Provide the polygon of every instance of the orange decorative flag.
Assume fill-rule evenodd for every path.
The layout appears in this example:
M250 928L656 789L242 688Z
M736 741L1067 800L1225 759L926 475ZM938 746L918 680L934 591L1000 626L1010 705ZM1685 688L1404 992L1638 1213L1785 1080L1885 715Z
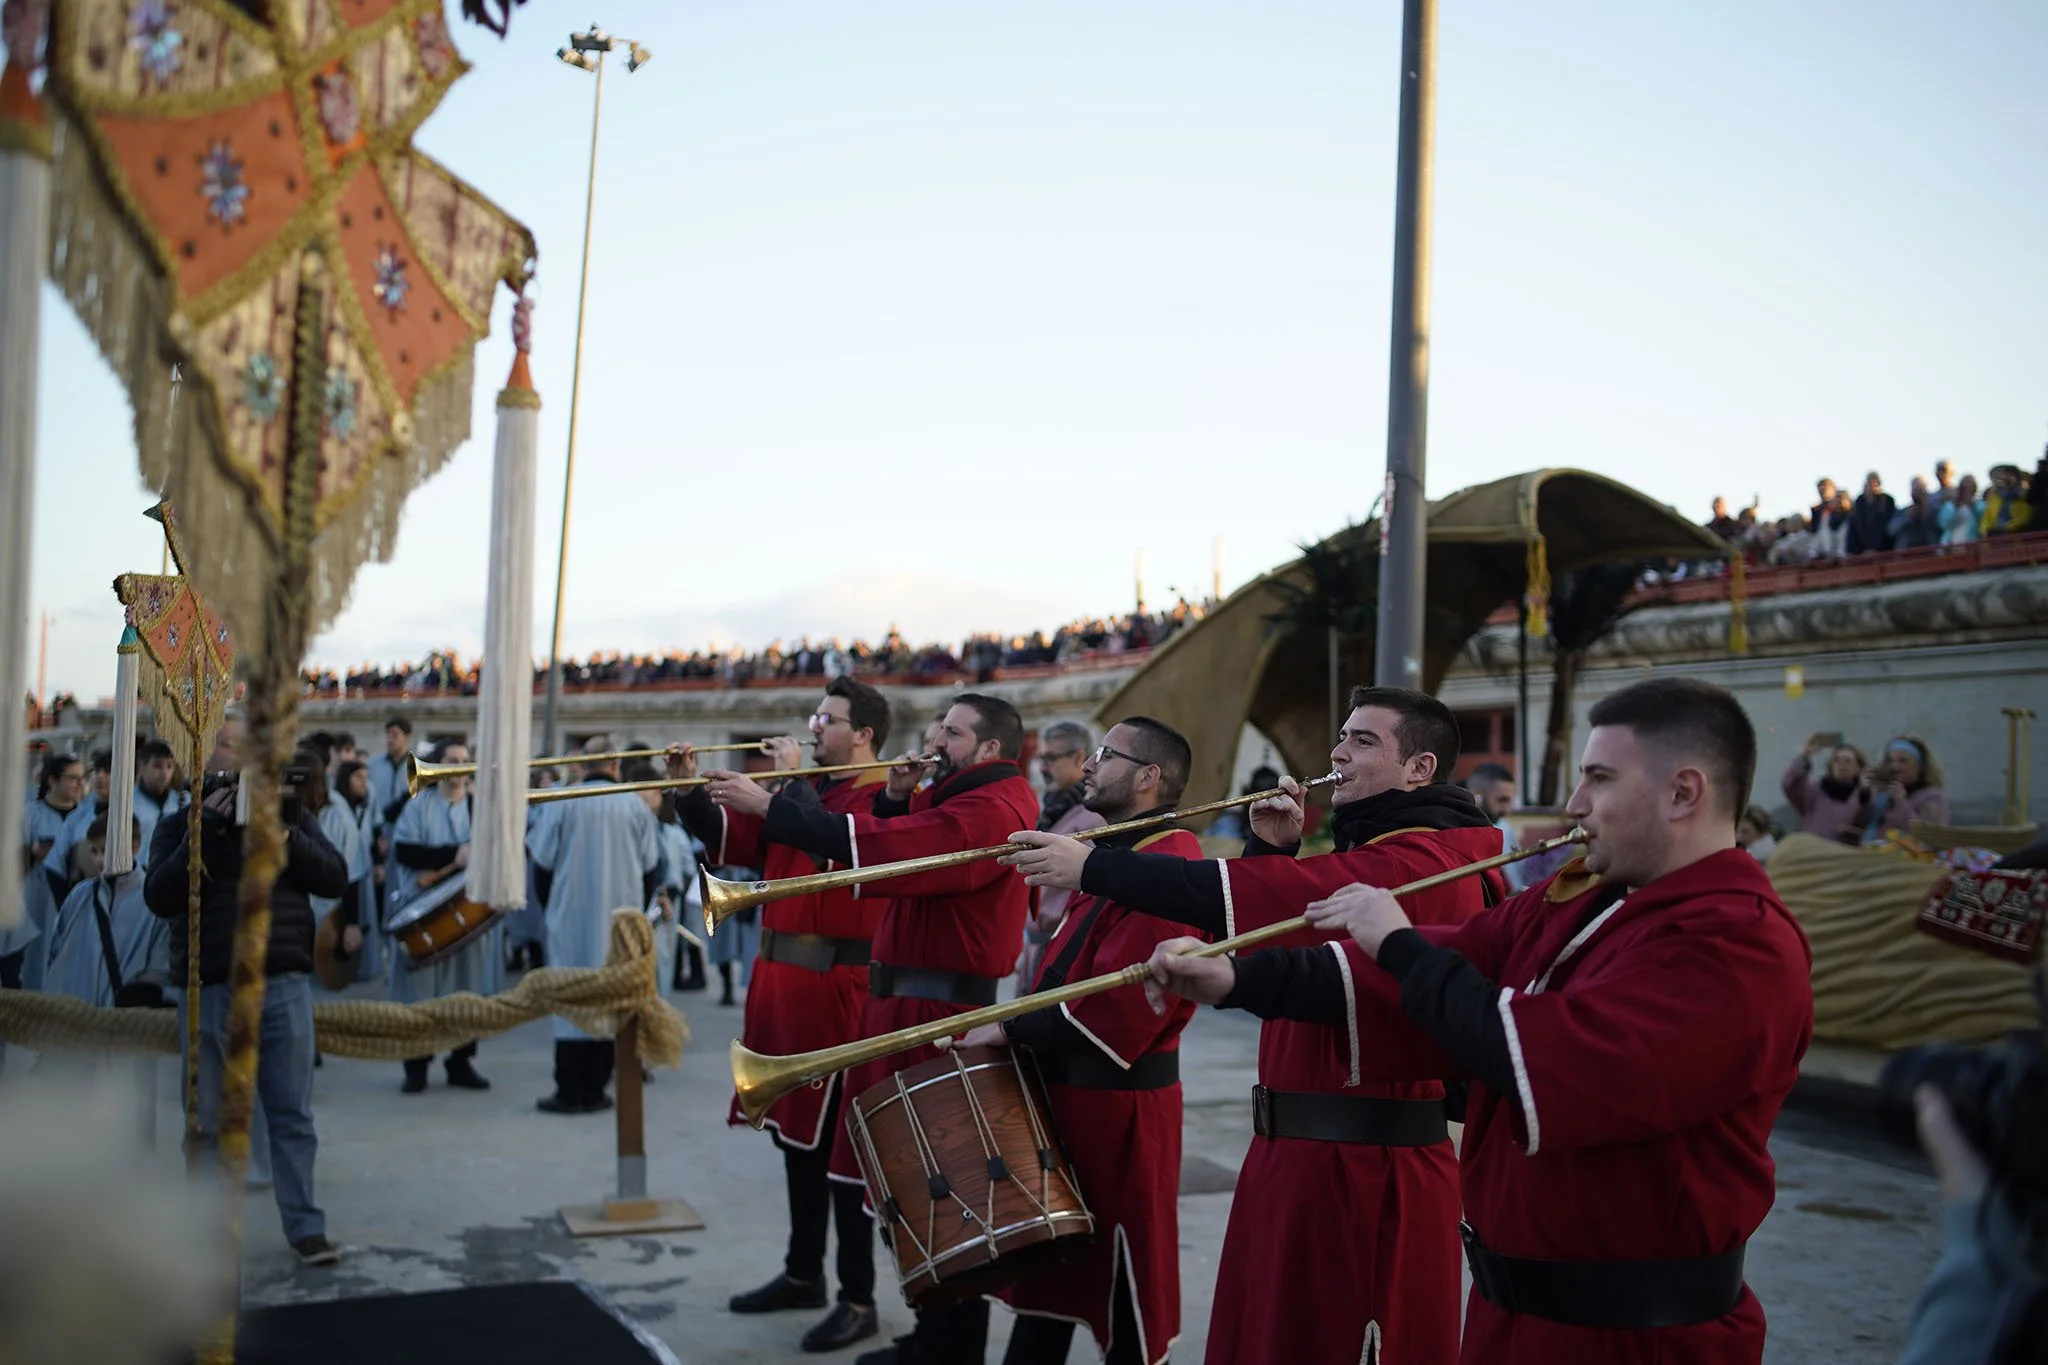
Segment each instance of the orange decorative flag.
M57 119L52 274L122 379L133 401L142 476L177 505L187 542L205 547L184 570L254 655L265 650L263 599L279 578L301 253L311 247L325 255L332 282L324 292L309 630L315 634L340 612L358 566L390 555L404 498L470 434L473 348L488 330L495 286L528 279L535 247L528 231L410 144L414 133L467 68L452 46L441 0L302 0L263 7L272 18L260 23L226 0L65 0L54 8L46 91Z

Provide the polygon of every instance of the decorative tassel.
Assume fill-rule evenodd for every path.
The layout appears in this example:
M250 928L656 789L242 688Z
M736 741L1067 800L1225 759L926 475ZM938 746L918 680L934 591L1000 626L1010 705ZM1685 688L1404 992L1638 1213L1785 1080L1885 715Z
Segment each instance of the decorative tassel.
M117 669L113 737L113 766L109 784L108 820L105 873L111 876L130 872L134 866L133 838L130 831L134 817L140 638L132 621L125 628L117 649Z
M48 248L52 141L48 120L28 78L40 32L40 6L13 0L6 6L7 61L0 73L0 662L0 753L12 765L26 752L27 718L21 699L29 692L29 634L40 290ZM0 780L0 863L0 929L18 925L22 918L20 848L13 832L21 829L24 783Z
M1545 538L1540 532L1532 535L1527 548L1525 600L1528 635L1533 638L1544 638L1549 632L1548 613L1551 585L1547 561L1547 547Z
M467 889L471 898L502 910L525 906L525 844L528 766L532 739L532 621L537 450L540 401L529 375L532 302L521 296L513 310L514 363L506 387L499 395L486 612L475 752L477 768Z
M1748 655L1750 645L1747 617L1746 582L1746 561L1738 552L1731 560L1730 575L1730 608L1729 647L1732 653L1738 655Z

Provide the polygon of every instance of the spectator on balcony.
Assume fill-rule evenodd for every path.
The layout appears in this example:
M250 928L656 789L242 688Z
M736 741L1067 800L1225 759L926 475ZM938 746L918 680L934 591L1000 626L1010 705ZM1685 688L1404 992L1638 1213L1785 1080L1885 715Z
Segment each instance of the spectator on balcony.
M1985 537L2017 533L2030 529L2036 507L2029 501L2025 478L2017 466L2005 464L1994 466L1990 472L1991 486L1984 499L1980 528Z
M1773 565L1797 564L1820 556L1821 539L1810 527L1806 518L1792 514L1777 522L1776 536L1765 552L1766 562Z
M1891 523L1898 510L1895 500L1883 490L1881 477L1873 470L1866 477L1863 493L1857 497L1850 512L1847 548L1849 554L1880 552L1892 548L1890 529Z
M1931 490L1926 479L1917 476L1911 481L1908 505L1896 511L1887 528L1891 549L1911 549L1929 547L1940 543L1942 532L1938 507L1933 502Z
M1862 751L1844 742L1839 733L1815 733L1788 766L1780 783L1783 793L1800 819L1800 831L1837 842L1855 844L1865 830L1868 793L1862 780L1867 766ZM1811 775L1812 758L1823 752L1829 754L1826 768L1817 782Z
M1846 490L1837 490L1832 495L1832 500L1817 506L1811 526L1813 558L1840 558L1850 553L1850 535L1852 503ZM1822 482L1832 487L1831 481Z
M1953 463L1945 458L1937 461L1934 471L1935 484L1930 493L1931 502L1938 508L1945 507L1956 498L1958 490Z
M1940 524L1942 531L1942 544L1951 546L1971 543L1981 538L1981 520L1983 512L1983 502L1978 496L1978 484L1975 476L1965 474L1947 502L1940 506Z
M1950 817L1940 770L1924 740L1904 733L1888 741L1882 762L1865 773L1860 783L1867 796L1864 842L1881 842L1891 831L1907 831L1915 819L1944 825Z
M1810 510L1808 524L1809 530L1820 531L1824 523L1831 519L1839 489L1833 479L1823 477L1816 482L1818 501Z
M1741 533L1740 523L1733 517L1729 515L1726 497L1716 496L1712 504L1712 515L1709 521L1705 523L1705 528L1718 537L1732 544L1737 542Z

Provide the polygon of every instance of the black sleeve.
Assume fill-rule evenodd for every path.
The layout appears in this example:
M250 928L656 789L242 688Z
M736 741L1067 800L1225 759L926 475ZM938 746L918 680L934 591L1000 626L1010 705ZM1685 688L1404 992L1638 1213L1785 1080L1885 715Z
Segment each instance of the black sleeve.
M553 877L552 870L540 866L536 863L534 867L534 891L544 909L550 900Z
M1263 1019L1278 1019L1327 1024L1343 1023L1347 1019L1346 1000L1342 972L1335 953L1327 946L1264 950L1236 958L1236 984L1218 1007L1241 1009Z
M1048 1007L1007 1020L1003 1025L1004 1032L1013 1044L1041 1051L1079 1051L1091 1049L1095 1046L1061 1009Z
M382 813L383 822L388 826L395 826L397 819L411 799L409 795L401 794L385 807Z
M392 856L398 864L419 871L439 870L450 865L455 861L461 845L430 845L408 842L398 842L393 845Z
M705 788L697 787L683 793L675 805L686 830L696 841L708 849L716 850L722 841L724 826L719 807L710 798Z
M1213 860L1188 860L1175 855L1145 853L1121 848L1093 847L1083 865L1080 890L1148 914L1184 924L1218 938L1227 932L1221 874Z
M886 786L873 797L871 810L874 815L881 818L895 818L910 813L911 803L908 798L900 799L892 797L887 793Z
M341 927L357 926L359 922L358 910L360 903L362 878L350 883L344 893L336 910L337 924Z
M661 883L659 864L656 868L645 871L642 878L642 905L644 906L652 902Z
M1449 948L1434 945L1413 929L1399 930L1385 938L1377 959L1379 967L1400 982L1402 1010L1428 1033L1445 1052L1475 1078L1506 1098L1517 1094L1504 1026L1497 1003L1498 989L1465 957Z
M160 820L153 833L144 887L145 903L153 914L166 919L183 919L187 912L189 820L182 810L177 817Z
M815 792L808 803L786 790L772 797L765 821L764 832L767 841L796 848L815 856L843 864L852 863L852 845L847 817L832 814L815 801Z
M341 854L319 830L310 812L302 812L298 823L287 831L286 861L282 876L306 895L338 899L346 892L348 885L346 862Z
M1283 846L1278 846L1267 843L1254 832L1248 834L1242 857L1267 856L1282 856L1290 858L1296 857L1299 853L1301 845L1299 840Z

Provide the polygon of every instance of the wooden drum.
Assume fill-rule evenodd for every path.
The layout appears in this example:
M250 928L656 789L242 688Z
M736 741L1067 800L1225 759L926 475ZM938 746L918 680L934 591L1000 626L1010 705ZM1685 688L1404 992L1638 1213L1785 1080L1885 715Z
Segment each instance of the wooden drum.
M1050 1118L1050 1110L1035 1072L1009 1047L963 1049L897 1073L851 1100L847 1123L870 1196L897 1259L901 1288L908 1303L922 1310L977 1297L1008 1285L1045 1259L1058 1259L1095 1229Z
M466 897L466 874L459 872L426 891L387 917L383 932L402 946L413 969L425 966L466 944L501 918L501 912Z

